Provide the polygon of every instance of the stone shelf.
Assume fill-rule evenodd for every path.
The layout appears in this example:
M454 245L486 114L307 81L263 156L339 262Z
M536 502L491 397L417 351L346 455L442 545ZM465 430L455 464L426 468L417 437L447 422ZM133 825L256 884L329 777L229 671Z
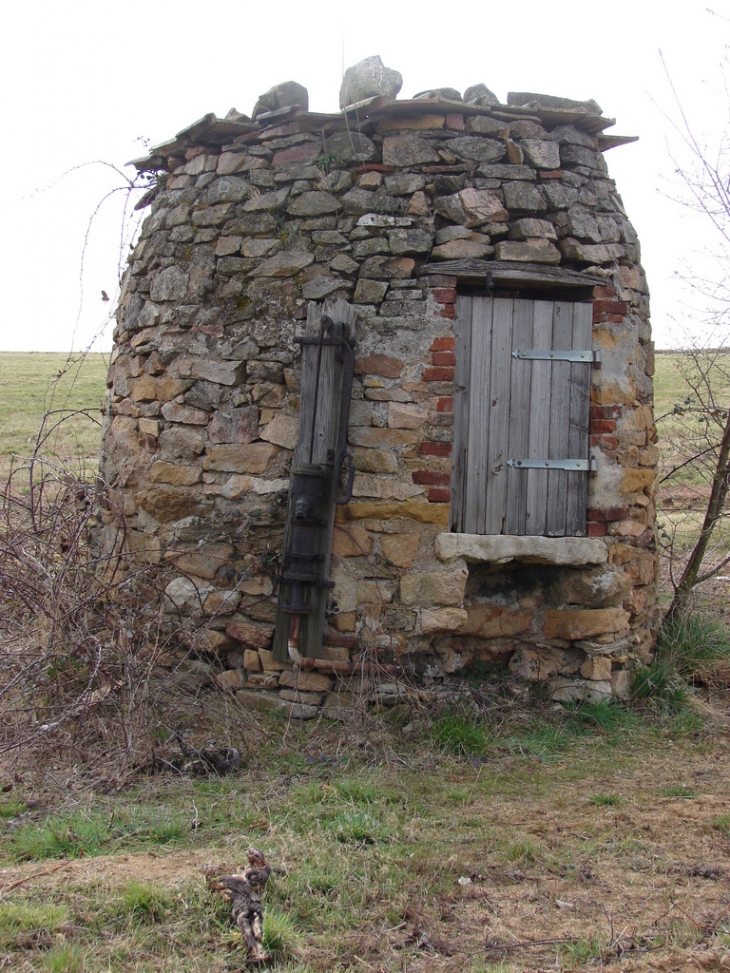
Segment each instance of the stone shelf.
M513 561L522 561L527 563L571 566L606 563L608 555L606 544L599 539L583 537L555 537L512 535L489 535L442 533L436 538L436 553L440 560L445 561L461 557L468 562L504 564Z

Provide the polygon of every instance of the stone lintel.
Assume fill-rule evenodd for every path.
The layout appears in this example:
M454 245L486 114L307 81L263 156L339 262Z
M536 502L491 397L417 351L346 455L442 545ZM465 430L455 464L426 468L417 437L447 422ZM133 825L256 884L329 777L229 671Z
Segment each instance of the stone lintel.
M578 537L554 537L511 535L485 535L442 533L436 537L435 548L439 560L446 561L462 556L467 562L504 563L517 560L529 563L563 565L603 564L607 562L608 552L606 544L601 539Z

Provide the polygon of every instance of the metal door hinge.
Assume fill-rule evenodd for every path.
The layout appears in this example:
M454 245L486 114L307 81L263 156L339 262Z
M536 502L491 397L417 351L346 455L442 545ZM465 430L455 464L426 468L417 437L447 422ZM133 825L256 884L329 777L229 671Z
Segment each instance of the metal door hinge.
M588 459L508 459L507 462L508 467L526 469L539 469L577 471L591 472L596 470L596 461L594 455Z
M516 359L525 360L536 360L541 361L546 360L565 361L583 363L591 363L597 366L600 364L600 353L592 350L570 350L566 351L554 350L522 350L516 349L511 352L511 356Z

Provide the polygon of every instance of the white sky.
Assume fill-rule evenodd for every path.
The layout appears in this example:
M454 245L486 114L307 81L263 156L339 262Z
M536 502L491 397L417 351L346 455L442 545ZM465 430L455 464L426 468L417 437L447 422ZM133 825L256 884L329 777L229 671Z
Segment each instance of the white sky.
M651 289L654 334L659 348L671 343L672 317L683 323L699 318L699 298L682 291L676 275L702 246L713 242L706 219L696 219L668 197L679 192L672 159L681 156L681 141L664 113L678 117L659 50L696 132L712 140L728 128L728 102L719 71L730 39L728 0L716 0L714 16L700 0L610 0L606 3L484 0L437 4L375 0L354 4L217 0L207 5L184 0L174 3L123 4L113 0L23 0L3 14L3 55L0 71L3 135L1 174L5 194L0 233L0 350L68 351L86 348L112 309L117 291L122 193L103 206L90 235L85 257L81 308L80 275L87 223L103 196L124 182L108 165L73 168L98 159L117 166L146 153L140 137L159 144L210 110L222 117L232 106L249 115L258 95L280 81L293 79L308 87L312 111L337 111L342 69L373 53L404 75L402 98L428 87L451 86L460 90L483 81L504 101L508 90L528 90L582 99L594 98L617 123L610 133L641 136L640 143L610 150L606 159L639 237ZM109 325L94 350L111 347ZM102 304L102 287L113 300Z

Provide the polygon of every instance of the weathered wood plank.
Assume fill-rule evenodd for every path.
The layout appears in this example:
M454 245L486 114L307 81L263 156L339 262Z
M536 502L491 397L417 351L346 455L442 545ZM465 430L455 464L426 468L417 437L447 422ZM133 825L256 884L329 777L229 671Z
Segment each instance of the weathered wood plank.
M570 459L568 449L570 377L571 364L564 361L554 361L552 365L551 388L550 428L547 459ZM546 533L550 536L563 536L566 530L566 502L569 478L575 475L564 470L552 470L548 472L548 487ZM553 309L553 350L571 350L573 335L573 303L555 302Z
M469 380L471 356L471 338L473 302L470 296L458 295L454 325L456 344L455 351L456 359L454 383L454 434L451 491L451 530L465 533L464 518L466 505L468 457L469 401Z
M491 534L504 533L505 515L507 503L507 456L509 421L512 330L513 299L495 298L493 304L490 374L490 391L488 404L489 426L487 434L487 474L485 520L485 532Z
M510 411L507 458L527 457L529 448L529 420L531 412L530 400L532 363L521 359L511 359L510 370ZM522 534L526 533L527 487L526 472L515 468L507 468L507 495L505 525L505 534ZM533 301L519 299L514 301L512 335L512 350L530 349L533 338Z
M467 500L465 514L465 533L484 533L485 527L487 468L487 439L489 412L491 339L493 303L492 298L474 297L473 302L472 319L472 339L470 370L470 386L467 485Z
M552 285L571 288L576 287L592 287L603 282L602 279L585 272L579 272L553 266L504 261L487 261L474 258L458 260L437 262L424 265L419 274L443 274L450 275L471 283L486 283L488 271L494 284Z
M532 361L530 401L530 428L528 440L528 458L544 458L549 438L552 365L549 361ZM547 471L531 469L527 471L527 498L526 533L533 535L545 534L547 518ZM552 345L552 330L553 302L538 301L533 304L533 335L531 347L538 350L550 350Z
M570 382L570 394L568 428L568 447L571 457L581 458L588 457L590 453L589 438L589 423L591 366L575 363L571 365ZM586 519L588 475L576 473L570 476L566 501L566 533L575 536L583 536L586 531ZM590 348L592 333L592 305L588 303L580 303L573 306L573 348Z

